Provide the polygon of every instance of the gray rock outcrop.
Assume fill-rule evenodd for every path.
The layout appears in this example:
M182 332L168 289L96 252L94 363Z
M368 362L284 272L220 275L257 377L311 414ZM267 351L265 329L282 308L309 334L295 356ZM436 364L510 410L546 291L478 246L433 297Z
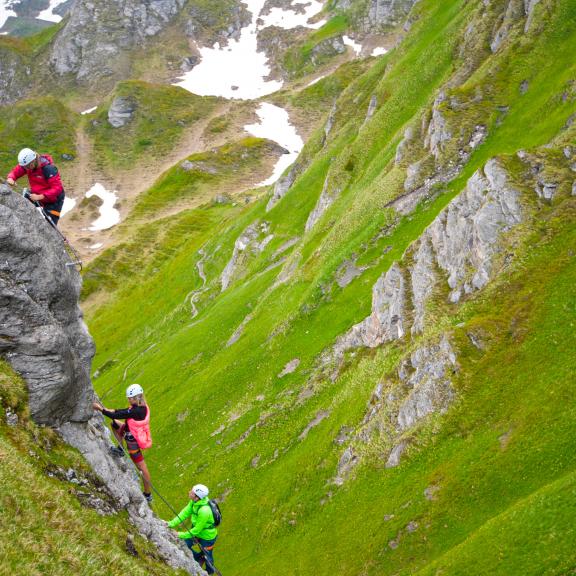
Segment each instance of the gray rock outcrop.
M108 111L108 122L115 128L123 127L131 121L137 108L137 104L133 99L128 97L116 96L113 101Z
M227 44L229 39L239 40L241 29L250 23L252 16L243 3L219 3L216 11L214 4L209 3L203 4L191 3L188 9L188 17L185 27L186 35L199 43L212 45L217 42L222 46Z
M412 428L421 420L430 414L445 411L453 398L454 393L451 384L450 372L456 370L457 366L455 353L445 335L437 345L423 346L412 353L409 360L411 374L404 377L403 382L410 392L399 407L397 418L397 426L400 431L404 432Z
M364 124L368 122L371 119L375 112L378 104L377 97L374 93L370 99L369 104L364 122Z
M446 100L446 96L442 91L436 98L433 106L432 115L425 138L424 144L433 154L438 162L444 150L446 143L452 139L452 134L441 110L442 105Z
M283 369L278 375L277 378L282 378L287 375L292 374L297 369L300 364L300 359L296 358L287 363Z
M465 188L436 218L407 252L403 260L395 263L379 277L372 290L372 313L338 338L332 348L324 353L320 363L322 367L335 363L334 380L345 352L362 347L372 348L404 337L408 334L413 338L422 333L426 327L426 310L436 287L451 289L447 299L454 304L464 295L483 288L492 277L494 256L501 249L502 235L525 220L520 192L511 184L509 175L499 159L491 159L469 179ZM397 466L410 441L410 434L431 414L444 412L453 400L452 374L458 370L456 354L446 333L436 342L429 342L419 346L399 365L397 378L378 384L368 404L366 415L356 432L350 436L340 459L334 483L342 484L361 460L359 454L367 452L357 444L372 444L375 434L385 446L386 467ZM535 173L536 181L541 174Z
M421 333L425 326L427 304L436 286L445 281L450 289L449 302L458 302L464 294L469 294L484 287L491 277L493 257L498 250L500 235L522 221L522 210L518 191L510 185L507 173L497 160L491 159L469 179L465 189L441 212L408 251L412 256L411 265L406 269L403 263L394 263L389 270L383 273L372 288L372 311L370 315L337 339L331 351L323 356L324 362L341 359L346 351L361 347L373 348L386 342L402 338L408 330L413 334ZM407 302L412 303L412 309L407 311Z
M310 59L314 65L319 65L327 59L339 55L346 53L346 46L341 36L335 36L337 37L328 38L315 45L311 52Z
M352 327L346 334L339 338L334 346L333 352L336 357L341 357L345 351L355 348L362 347L374 348L386 342L402 338L405 332L404 325L405 308L406 304L405 283L402 271L398 263L394 263L387 272L380 277L373 287L372 292L372 313L366 319Z
M262 252L269 242L273 239L273 235L269 233L269 223L265 222L254 222L245 229L235 241L232 257L228 262L221 275L221 291L226 290L234 278L238 275L238 271L246 255L256 255Z
M305 225L305 230L306 232L310 231L326 211L334 202L340 194L341 188L338 186L332 186L330 180L330 175L328 174L325 179L324 185L316 205L309 215Z
M147 39L156 35L169 24L185 4L185 0L149 0L143 3L132 0L77 0L70 14L70 18L54 40L50 60L53 69L58 75L71 74L81 81L88 81L117 74L120 69L127 66L126 51L143 44Z
M526 17L526 21L524 29L526 33L528 31L531 25L533 18L534 9L536 5L541 1L539 0L524 0L524 6Z
M322 142L322 145L325 146L328 138L332 130L334 123L337 110L336 102L334 102L329 114L328 118L324 126L324 134Z
M278 179L274 186L273 192L272 196L267 204L266 209L267 212L271 210L287 193L290 189L299 175L303 172L305 165L298 160L289 168L289 170Z
M404 22L417 0L368 0L366 7L359 18L358 24L363 33L378 32L396 26ZM347 10L351 8L352 4L351 0L336 0L335 4L335 8L342 10Z
M385 461L386 468L398 466L404 453L410 442L410 437L429 416L446 412L455 395L452 385L452 376L458 369L457 359L447 334L443 334L439 339L421 345L399 364L398 375L377 384L367 404L365 416L353 434L348 433L339 445L346 445L337 465L337 474L333 481L337 485L343 484L350 476L353 470L361 461L360 454L373 453Z
M395 164L399 165L405 160L406 152L408 148L414 139L415 135L415 131L413 127L409 125L404 132L403 137L398 146L396 150L395 159Z
M28 91L31 80L31 68L24 59L17 51L5 46L0 46L0 105L10 104L24 97Z
M5 356L16 371L22 375L28 386L30 407L33 418L39 423L52 424L68 420L84 421L91 416L92 388L89 375L94 345L85 325L78 302L81 285L80 275L70 261L60 237L29 202L6 186L0 184L0 333L0 353Z
M446 273L448 285L451 290L449 298L451 302L457 302L464 293L468 294L485 286L490 278L492 257L496 251L500 234L520 222L522 218L522 213L518 191L511 186L506 172L496 159L487 162L483 170L479 170L469 179L465 190L442 211L423 236L429 238L434 250L439 267Z

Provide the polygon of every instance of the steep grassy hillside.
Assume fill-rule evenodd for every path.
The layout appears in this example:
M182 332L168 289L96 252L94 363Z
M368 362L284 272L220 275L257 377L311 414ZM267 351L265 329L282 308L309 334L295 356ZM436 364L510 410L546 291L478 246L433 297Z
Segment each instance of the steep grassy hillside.
M200 480L223 499L224 520L216 560L226 574L499 574L506 575L567 574L576 567L573 539L575 461L571 443L575 414L570 401L574 369L575 199L573 195L576 103L574 58L576 11L569 0L543 0L527 15L522 2L420 1L412 15L413 26L400 46L359 74L338 97L327 126L313 133L296 165L297 179L268 211L269 196L244 207L208 208L193 215L204 222L173 242L171 253L157 252L144 280L129 258L108 277L103 273L114 254L105 254L94 264L102 270L92 278L89 323L98 345L96 386L107 404L123 405L122 392L128 382L141 382L153 409L155 444L148 457L155 482L175 507L185 503L188 486ZM490 201L464 203L486 181L501 194L511 225L501 226ZM468 243L453 247L449 241L460 233L458 213L479 227ZM114 299L98 307L99 278L117 288ZM421 273L426 241L439 253L444 242L447 251ZM461 270L450 275L446 262L462 254ZM391 326L386 338L376 339L387 317ZM406 304L398 309L399 285L404 286ZM133 260L141 271L148 261L137 254ZM432 387L429 373L445 380ZM158 503L155 510L167 517L171 514ZM495 233L494 244L481 244Z
M12 106L0 107L0 172L3 176L16 165L18 152L21 148L34 146L39 152L52 154L57 163L62 161L62 154L75 155L76 151L75 135L78 118L58 100L49 96L40 98L24 100Z
M115 511L114 504L102 489L98 480L90 471L80 454L65 445L51 429L36 426L30 421L27 409L27 394L24 382L11 371L5 361L0 361L0 461L0 478L3 488L0 497L0 517L2 524L2 537L0 544L3 574L44 574L61 575L76 573L85 575L110 574L118 575L126 573L163 575L180 573L161 563L153 546L141 537L128 522L126 513Z

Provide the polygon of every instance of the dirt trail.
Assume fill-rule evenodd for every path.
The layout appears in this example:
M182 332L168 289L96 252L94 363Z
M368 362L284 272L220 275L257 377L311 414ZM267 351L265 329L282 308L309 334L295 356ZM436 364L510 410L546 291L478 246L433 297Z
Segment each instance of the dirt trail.
M97 182L103 184L106 189L116 191L118 195L117 208L123 221L127 218L137 197L151 186L161 174L192 154L221 145L230 139L229 132L213 135L207 142L204 137L207 126L213 118L230 112L234 102L227 101L215 108L212 113L194 124L175 144L171 152L161 158L152 158L139 163L131 169L115 172L110 170L108 174L101 171L91 159L94 153L92 145L83 125L78 129L76 142L77 154L76 161L70 167L66 176L68 197L75 199L77 203L74 209L62 219L61 228L80 253L84 262L89 262L103 250L115 242L116 227L102 231L92 231L88 229L95 216L94 209L84 209L78 208L86 192ZM243 134L243 117L232 128L240 138ZM253 116L253 108L248 114Z
M161 158L145 158L131 169L119 171L99 169L92 159L95 155L84 124L77 131L77 157L66 175L68 195L78 202L73 210L62 219L61 228L80 253L85 264L93 259L102 251L119 241L118 227L102 231L89 231L90 224L97 216L95 199L91 206L79 207L85 194L97 181L107 189L116 191L118 198L116 208L120 211L121 222L126 220L138 196L151 187L160 175L189 156L221 145L247 135L242 126L257 121L255 110L266 97L249 102L224 101L208 115L197 122L175 143L171 151ZM219 192L235 195L249 190L271 173L276 160L270 157L264 160L260 169L230 186L223 185ZM190 199L177 206L171 206L154 215L154 219L173 215L183 210L196 207L211 200L204 196ZM301 135L307 138L313 127L308 118L302 117L300 110L291 110L289 105L283 104L291 116L291 121ZM206 135L206 129L211 120L221 115L229 115L232 119L231 125L222 133ZM333 72L331 68L325 72Z

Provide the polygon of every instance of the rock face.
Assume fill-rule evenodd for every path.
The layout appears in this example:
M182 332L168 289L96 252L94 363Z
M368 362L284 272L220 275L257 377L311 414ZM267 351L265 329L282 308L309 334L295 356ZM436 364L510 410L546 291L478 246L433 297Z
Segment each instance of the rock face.
M441 111L442 104L446 101L446 97L444 93L440 93L435 100L433 107L431 120L429 124L424 144L433 154L437 161L439 160L444 148L445 143L451 141L452 135Z
M287 173L281 176L275 183L272 196L268 202L266 208L267 212L271 210L287 193L301 172L301 165L297 162L290 167Z
M340 356L347 350L360 347L374 348L388 341L402 338L405 332L404 327L406 288L402 270L398 264L394 263L386 273L379 278L372 290L372 313L366 319L352 327L345 335L338 340L334 347L335 356Z
M404 22L410 11L417 0L369 0L366 4L366 8L359 23L362 30L364 33L375 32L398 25ZM343 10L348 10L352 5L351 0L337 0L334 7Z
M334 202L338 197L341 191L340 186L335 186L331 184L330 177L330 173L326 177L322 190L316 205L309 215L305 227L306 232L310 231L326 211Z
M218 11L212 3L200 4L192 3L188 11L188 19L185 26L186 35L202 43L213 44L218 41L221 45L226 45L229 39L239 40L241 29L249 24L252 16L243 3L218 3Z
M440 343L422 347L413 352L408 362L410 375L404 373L401 378L405 386L411 390L398 409L397 422L398 429L403 432L411 428L428 415L437 412L442 412L446 410L453 397L453 392L450 380L450 371L454 371L457 367L455 354L446 336L444 336Z
M376 28L381 28L385 26L393 26L402 22L406 17L417 0L370 0L367 18L366 27L371 29Z
M86 421L91 415L92 388L89 375L95 347L82 318L82 314L77 304L81 286L81 279L74 266L67 266L70 262L61 239L29 202L5 186L0 185L0 296L2 303L0 307L0 351L28 384L31 414L36 421L50 425L67 420Z
M363 347L373 348L409 335L413 339L423 332L427 324L426 310L436 287L449 288L448 301L456 304L464 295L483 288L493 276L493 260L500 247L502 234L522 222L524 218L520 194L510 183L509 175L499 160L491 159L469 179L465 188L436 218L420 237L407 251L403 260L395 263L377 280L372 289L372 313L337 339L331 350L323 353L321 365L336 364L336 373L346 351ZM342 484L360 460L358 443L369 444L376 433L383 443L387 467L397 466L409 442L409 436L429 414L445 412L454 396L450 375L457 370L456 354L452 348L448 334L443 334L439 341L421 344L400 364L397 377L391 377L385 384L379 383L370 400L364 420L342 453L334 483Z
M128 462L115 459L109 452L110 442L108 429L104 425L101 416L93 417L92 404L94 393L90 379L91 360L94 354L94 344L83 321L78 302L81 285L80 275L70 261L60 237L29 202L6 186L0 184L0 353L25 380L29 391L30 412L36 422L57 427L65 440L80 451L104 483L119 507L127 509L131 520L141 533L157 545L160 555L171 567L185 569L190 575L204 574L188 551L160 519L156 518L145 501Z
M498 242L502 233L521 222L522 216L519 194L509 183L507 173L497 160L493 159L487 162L483 170L479 170L470 178L464 191L449 204L435 219L409 251L413 256L413 264L407 269L395 262L376 282L372 291L372 313L337 340L333 348L331 358L341 358L347 350L362 347L373 348L386 342L402 338L409 328L407 318L411 318L411 333L416 334L424 330L426 305L436 285L442 281L437 275L436 267L443 272L450 290L449 301L453 303L458 302L464 294L469 294L484 287L490 279L492 259L498 248ZM412 302L412 309L408 315L407 302Z
M379 439L378 457L385 459L386 468L398 466L404 453L410 442L410 436L427 417L433 414L441 414L446 411L454 397L454 392L451 381L453 373L458 371L456 356L450 343L448 335L444 334L440 339L418 347L406 358L401 361L397 376L391 376L384 382L378 382L368 403L365 415L359 427L352 435L348 433L340 445L347 444L339 461L334 484L341 485L348 478L355 467L361 460L359 454L366 451L375 438Z
M366 123L371 119L375 112L377 107L378 102L377 99L376 95L372 95L369 104L364 122L365 123Z
M451 290L449 298L451 302L457 302L463 295L479 289L486 285L490 277L492 257L497 249L497 244L500 234L521 221L522 215L518 192L510 186L506 172L496 160L489 160L482 171L477 171L469 180L465 189L439 216L428 229L425 234L433 246L438 264L447 275L447 282Z
M31 72L31 68L17 52L4 46L0 48L0 105L10 104L25 96L28 90Z
M156 35L168 25L185 4L185 0L149 0L145 2L138 2L134 0L77 0L71 12L69 20L55 39L50 58L52 67L58 75L73 74L79 81L88 81L103 77L114 75L119 68L127 64L124 60L126 51L144 43L146 39Z
M246 256L250 254L260 254L273 238L273 234L269 234L269 223L265 222L254 222L245 229L235 242L233 253L231 258L222 273L221 278L221 287L222 291L226 290L231 283L234 277L238 275L238 270Z
M346 51L346 47L341 36L336 36L338 37L329 38L320 42L312 49L311 56L311 60L314 65L319 64L327 58L333 57L340 54L344 54Z

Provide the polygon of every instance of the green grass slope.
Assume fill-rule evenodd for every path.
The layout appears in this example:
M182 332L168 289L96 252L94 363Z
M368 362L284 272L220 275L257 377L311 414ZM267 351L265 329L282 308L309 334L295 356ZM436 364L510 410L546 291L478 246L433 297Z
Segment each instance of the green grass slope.
M90 117L87 132L93 143L97 163L100 167L114 169L130 168L147 156L151 158L162 158L175 144L182 135L196 123L210 114L216 107L218 99L214 97L203 97L194 95L179 87L152 84L140 81L127 81L118 83L104 104ZM122 127L113 127L108 121L108 111L114 98L122 98L132 103L135 109L132 120Z
M154 447L148 455L154 481L175 507L184 503L188 486L202 481L223 499L224 522L215 558L226 574L324 575L495 574L567 574L576 567L573 539L575 457L572 449L574 348L575 295L573 174L564 148L574 145L575 11L569 0L540 1L526 30L523 12L513 12L503 46L493 54L489 44L505 16L507 2L422 1L417 5L413 25L402 44L361 73L338 97L332 130L314 132L301 155L306 167L286 196L267 213L267 197L245 207L219 208L204 227L197 227L173 244L173 250L148 269L146 258L136 259L146 278L129 265L92 277L90 291L95 296L111 282L118 288L112 300L90 307L89 324L98 346L96 386L107 404L123 405L123 390L129 381L143 384L153 411ZM526 207L526 222L502 241L502 254L489 287L450 306L444 293L436 294L428 310L432 319L422 336L348 354L340 373L319 369L320 358L339 336L370 313L372 285L397 260L410 264L409 248L453 198L462 191L469 177L494 156L505 166ZM457 354L458 370L453 379L456 399L445 414L434 414L409 433L409 446L397 468L385 468L393 439L386 436L386 409L382 409L382 429L360 442L359 463L342 485L333 482L349 437L360 432L377 383L397 380L398 364L418 348L448 332ZM404 193L407 164L421 160L428 177L448 173L411 214L401 217L387 204ZM423 143L434 108L451 134L435 159ZM308 232L304 226L324 188L335 194L331 206ZM352 259L366 270L344 289L336 283L343 262ZM396 149L408 125L417 133L406 160L395 163ZM535 178L558 183L553 201L537 201ZM480 123L488 135L477 148L468 151L469 137ZM228 287L222 291L221 276L234 254L236 264ZM532 172L515 154L522 149L536 159ZM297 371L279 377L286 363L298 358ZM372 95L379 103L371 120L364 122ZM248 230L256 239L245 249L239 237ZM107 253L94 263L104 272ZM168 517L160 502L155 510Z
M56 163L62 162L62 154L75 155L76 151L76 128L79 118L55 98L47 96L40 98L23 100L14 105L0 108L0 172L4 177L17 163L17 156L20 149L24 147L33 147L41 153L48 153L52 155Z
M51 429L36 426L29 420L25 383L14 374L5 362L0 361L0 480L2 484L0 499L0 519L2 526L2 537L0 541L0 555L2 559L1 574L64 575L75 573L85 575L114 574L163 575L183 573L170 568L160 561L154 547L140 536L129 523L125 512L103 517L89 506L81 504L90 501L90 497L109 499L100 489L98 481L91 473L81 455L65 445ZM72 469L75 473L76 484L66 480L65 472ZM18 416L17 424L8 426L4 418L9 414L12 418Z

